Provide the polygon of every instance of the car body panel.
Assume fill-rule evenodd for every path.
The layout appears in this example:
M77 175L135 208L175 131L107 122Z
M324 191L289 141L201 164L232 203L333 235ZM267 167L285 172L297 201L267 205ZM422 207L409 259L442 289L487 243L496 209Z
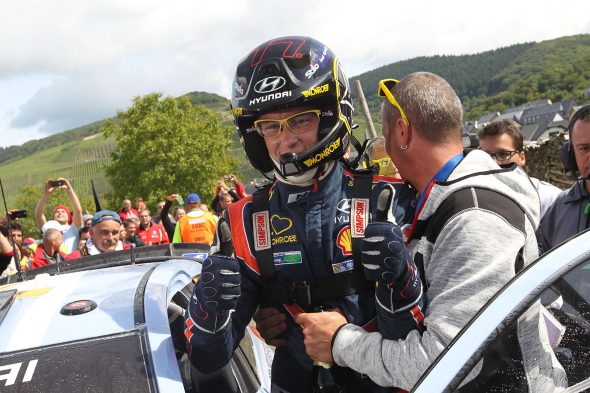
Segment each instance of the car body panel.
M32 280L16 284L11 284L0 289L18 288L18 293L15 300L0 326L0 352L15 351L42 346L129 331L135 327L133 317L133 303L137 284L150 267L146 265L136 265L132 267L115 267L108 270L97 270L53 276L41 275ZM99 305L96 309L86 314L69 316L60 314L60 310L65 305L76 300L93 300ZM75 326L85 326L76 330Z
M167 316L167 306L171 301L174 294L180 291L190 283L193 277L201 272L201 263L186 261L177 261L174 265L170 263L160 264L154 270L145 288L144 306L145 312L145 321L147 326L148 340L154 361L154 368L161 391L182 391L182 384L179 385L180 375L170 332L169 322ZM178 265L182 266L180 270Z
M82 386L89 391L119 391L127 393L139 391L184 392L183 379L179 367L179 344L174 345L169 317L184 318L184 308L188 304L193 278L200 273L202 260L207 254L208 246L193 244L145 247L84 258L23 273L24 281L15 283L15 276L1 281L8 284L0 286L0 390L25 392L32 391L46 391L48 372L60 381L51 391L78 392ZM238 381L248 381L247 392L270 392L270 382L264 379L270 368L273 351L248 326L248 336L252 338L250 345L243 346L250 356L232 360L232 369ZM60 312L65 305L87 299L97 305L92 310L75 315L65 315ZM175 323L175 337L181 347L184 336Z

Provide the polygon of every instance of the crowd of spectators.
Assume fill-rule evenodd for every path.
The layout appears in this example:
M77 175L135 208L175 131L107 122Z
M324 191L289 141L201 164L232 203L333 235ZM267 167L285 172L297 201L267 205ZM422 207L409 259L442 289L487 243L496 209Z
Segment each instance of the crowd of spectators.
M2 277L15 274L20 270L32 269L83 256L118 250L176 242L190 242L207 243L215 248L217 241L217 225L224 210L232 203L246 196L245 188L235 175L230 174L217 181L214 198L209 205L202 203L198 194L194 193L187 195L185 202L180 194L169 194L155 204L156 214L152 215L142 197L135 197L133 207L130 199L124 199L118 211L104 210L92 213L87 205L84 210L76 193L68 180L64 178L48 179L43 186L43 194L36 206L34 214L35 225L38 231L25 238L23 228L19 222L25 218L12 217L17 210L8 210L0 221L0 272ZM59 205L54 208L48 220L46 216L47 206L54 192L59 189L64 189L70 202L69 206ZM16 260L20 262L17 267Z

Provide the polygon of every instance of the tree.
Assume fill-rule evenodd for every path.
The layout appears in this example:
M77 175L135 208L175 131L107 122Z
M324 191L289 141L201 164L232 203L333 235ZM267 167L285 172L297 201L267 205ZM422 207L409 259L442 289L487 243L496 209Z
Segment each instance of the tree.
M233 172L237 166L235 159L227 154L232 144L230 137L232 132L231 127L222 127L218 118L204 106L192 104L188 97L175 98L169 97L162 99L162 93L154 93L141 97L136 97L128 110L118 113L116 122L112 119L107 120L103 129L105 136L114 136L116 140L116 147L112 154L112 161L106 169L107 176L113 188L112 198L117 205L124 199L140 196L152 207L157 200L162 200L166 194L177 193L184 196L192 192L197 192L205 203L213 198L216 181L224 175Z

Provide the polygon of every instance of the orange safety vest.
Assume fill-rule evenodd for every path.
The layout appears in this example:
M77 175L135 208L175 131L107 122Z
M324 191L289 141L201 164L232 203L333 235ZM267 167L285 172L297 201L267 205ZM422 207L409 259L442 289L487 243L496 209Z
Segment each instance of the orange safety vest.
M180 225L180 234L183 242L202 243L213 244L216 228L216 221L213 215L208 212L203 212L203 214L196 216L191 216L191 213L181 218L177 225Z

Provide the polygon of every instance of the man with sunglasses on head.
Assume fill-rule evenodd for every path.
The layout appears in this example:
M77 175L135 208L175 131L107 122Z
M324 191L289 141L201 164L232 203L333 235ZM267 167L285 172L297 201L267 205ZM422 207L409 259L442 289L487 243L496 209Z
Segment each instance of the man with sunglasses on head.
M69 260L89 255L96 255L108 252L117 251L131 248L131 244L120 240L121 218L116 212L108 210L102 210L93 215L91 226L89 230L90 236L82 248L73 252L65 258Z
M401 80L384 80L380 82L380 95L386 98L382 107L382 129L387 151L402 175L419 191L418 205L407 242L400 244L395 228L381 231L382 239L374 249L387 254L387 246L396 241L399 249L413 257L422 272L428 300L424 321L425 331L413 330L402 340L389 340L378 332L370 333L347 322L340 314L333 312L301 314L297 320L304 328L307 353L316 361L330 362L349 367L368 376L381 386L394 386L409 390L455 336L482 307L523 265L534 260L538 254L535 233L539 220L539 200L534 188L520 167L500 169L487 153L476 150L464 154L462 144L462 106L455 92L444 79L431 73L418 72L406 76ZM524 362L533 385L546 380L539 370L547 370L536 366L554 354L537 350L534 364ZM362 255L365 269L371 260L376 264L371 255ZM554 391L533 386L530 391ZM388 264L386 259L380 263L384 270ZM391 317L380 312L380 319ZM529 341L529 348L539 349Z
M487 153L502 167L507 167L513 164L524 167L526 159L526 154L524 150L523 136L521 126L517 123L511 120L499 120L487 124L479 133L479 148ZM542 219L546 212L561 192L559 188L548 183L531 177L530 179L537 191L540 199L540 216Z
M224 218L231 228L235 259L212 255L205 261L190 304L186 327L193 365L203 373L216 370L228 362L259 305L267 312L262 320L274 333L265 328L266 338L277 344L272 369L272 392L310 392L319 387L314 378L314 371L320 373L306 353L301 327L294 321L298 314L337 308L349 322L369 330L376 329L377 302L395 317L379 327L391 338L404 337L409 330L419 328L424 304L420 281L412 261L407 261L393 251L392 268L375 270L373 276L389 272L392 278L381 289L376 300L375 278L366 279L360 259L363 235L368 221L387 220L403 223L406 209L415 196L415 191L401 181L377 176L371 171L357 172L342 160L351 140L352 104L349 85L336 57L325 45L309 37L282 37L263 43L247 55L238 65L232 92L232 109L243 146L252 165L274 181L270 186L229 206ZM344 384L349 392L376 392L382 389L367 378L350 370L334 366L330 373L338 382L330 385L339 392Z

